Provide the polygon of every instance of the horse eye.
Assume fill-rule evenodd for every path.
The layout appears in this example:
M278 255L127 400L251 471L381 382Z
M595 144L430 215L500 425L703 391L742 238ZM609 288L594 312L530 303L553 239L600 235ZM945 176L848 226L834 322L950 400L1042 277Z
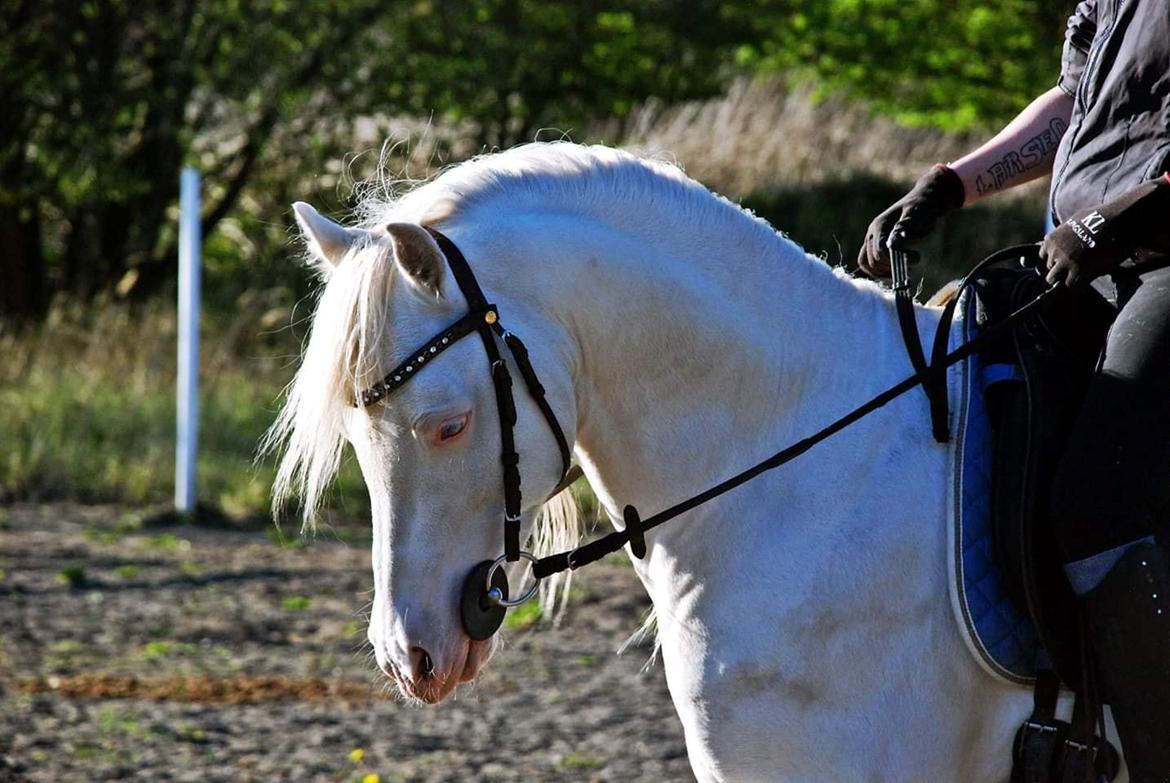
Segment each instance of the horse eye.
M440 425L439 434L440 441L447 441L457 437L464 431L467 423L467 417L463 416L458 418L447 421Z

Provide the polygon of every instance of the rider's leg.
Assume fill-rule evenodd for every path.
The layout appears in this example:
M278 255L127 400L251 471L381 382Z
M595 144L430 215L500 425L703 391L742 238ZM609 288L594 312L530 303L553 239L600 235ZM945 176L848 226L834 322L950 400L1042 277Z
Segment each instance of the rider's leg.
M1133 782L1170 781L1170 563L1154 539L1170 505L1170 268L1145 274L1136 290L1128 297L1110 331L1103 357L1071 436L1054 482L1052 504L1071 585L1082 596L1093 636L1093 641Z

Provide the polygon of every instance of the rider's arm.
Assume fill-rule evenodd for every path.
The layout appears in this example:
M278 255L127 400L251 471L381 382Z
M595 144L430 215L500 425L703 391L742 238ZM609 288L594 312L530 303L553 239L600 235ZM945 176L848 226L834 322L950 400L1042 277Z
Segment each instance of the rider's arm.
M1050 172L1058 143L1068 126L1076 92L1084 70L1089 50L1097 31L1097 0L1081 0L1068 20L1062 52L1060 76L1055 87L1038 97L992 139L977 149L950 164L964 184L965 196L964 204L970 204L985 196L1037 178Z
M949 164L963 182L965 194L964 204L970 204L986 196L1038 178L1050 172L1059 141L1068 127L1074 99L1058 85L1038 97L1001 131L990 140L972 152Z
M1039 177L1051 171L1058 143L1068 127L1076 92L1086 64L1088 51L1096 34L1097 0L1081 0L1068 21L1060 76L1056 87L1039 96L996 136L981 147L947 166L938 164L920 178L909 193L871 221L858 257L858 267L873 276L887 276L889 272L888 239L895 232L910 243L928 234L939 218L984 196Z
M900 234L906 242L911 243L927 235L940 217L982 197L1050 173L1059 141L1068 127L1074 100L1059 84L1038 97L992 139L974 151L947 165L938 164L919 179L909 193L878 216L871 223L858 257L858 267L873 276L888 276L889 258L886 246L890 234Z

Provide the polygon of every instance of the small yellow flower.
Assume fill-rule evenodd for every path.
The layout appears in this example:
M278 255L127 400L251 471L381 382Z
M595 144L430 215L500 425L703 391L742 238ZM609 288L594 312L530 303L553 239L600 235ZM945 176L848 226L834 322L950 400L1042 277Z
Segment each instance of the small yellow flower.
M362 778L362 783L380 783L380 776L375 773L371 773L366 775Z
M361 748L354 748L349 754L349 759L355 764L361 763L364 757L364 750Z

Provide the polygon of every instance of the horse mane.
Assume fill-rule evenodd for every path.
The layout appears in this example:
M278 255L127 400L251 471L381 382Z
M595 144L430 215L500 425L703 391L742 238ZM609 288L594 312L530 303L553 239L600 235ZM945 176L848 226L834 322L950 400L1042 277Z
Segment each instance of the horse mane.
M608 147L547 141L480 156L447 168L428 182L396 181L387 176L384 163L375 179L359 188L355 216L360 226L373 230L398 220L439 227L483 208L544 209L559 206L634 230L650 204L666 211L687 231L728 233L728 225L737 224L734 241L750 248L755 257L773 260L793 255L812 262L805 265L841 278L845 274L810 256L766 222L686 176L678 165ZM278 515L295 496L299 501L304 529L311 530L325 494L337 472L345 448L345 416L357 393L389 370L384 365L391 352L386 304L395 277L392 264L385 263L386 242L354 248L325 278L312 318L312 329L298 370L287 390L285 404L261 443L261 454L281 452L273 492L273 512ZM569 493L563 493L540 509L533 544L538 555L575 546L583 535L579 515ZM550 610L556 582L548 579L543 594Z

